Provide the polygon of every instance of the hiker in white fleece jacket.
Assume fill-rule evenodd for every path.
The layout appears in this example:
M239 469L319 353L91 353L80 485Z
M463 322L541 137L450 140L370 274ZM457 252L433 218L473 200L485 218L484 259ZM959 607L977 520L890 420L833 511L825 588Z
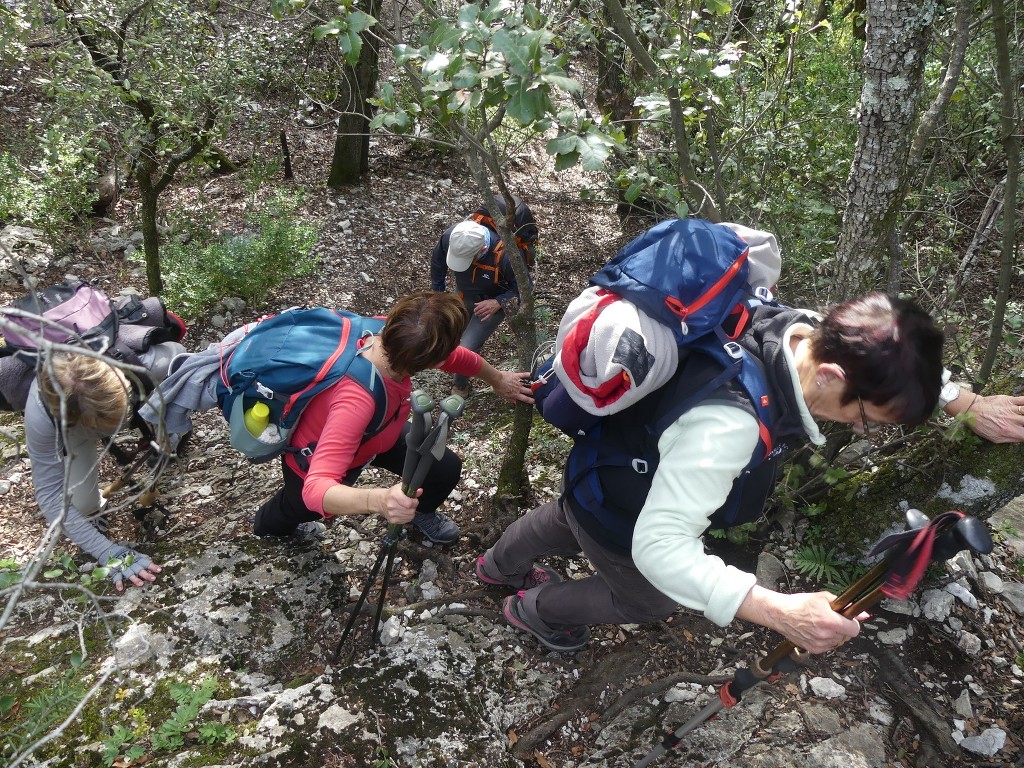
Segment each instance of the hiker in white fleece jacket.
M603 419L600 441L577 441L567 462L563 496L530 512L511 525L495 545L477 560L477 573L483 582L520 589L503 603L505 619L552 650L568 652L584 647L589 638L589 623L648 623L666 618L681 604L724 626L738 617L776 630L799 647L819 654L857 635L859 624L832 611L828 592L785 594L758 586L754 576L705 553L701 537L707 529L757 519L773 486L778 456L805 442L824 443L816 421L844 422L861 434L881 423L919 424L929 417L937 405L942 379L942 333L918 306L880 293L839 304L821 320L813 313L768 306L757 308L739 343L763 363L771 414L769 430L759 421L749 395L734 382L721 387L669 423L660 436L645 428L672 414L714 362L701 354L689 354L666 384L631 407ZM565 581L553 569L534 563L539 557L577 555L585 553L598 573L587 578ZM620 456L646 456L645 461L611 461ZM748 471L754 452L764 458Z

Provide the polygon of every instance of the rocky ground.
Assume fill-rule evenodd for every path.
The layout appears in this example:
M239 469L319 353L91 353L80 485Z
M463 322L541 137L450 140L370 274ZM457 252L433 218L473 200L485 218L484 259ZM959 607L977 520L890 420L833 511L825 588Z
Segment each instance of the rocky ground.
M500 619L501 590L478 585L471 566L491 536L489 499L509 419L509 407L478 390L452 440L467 466L449 510L465 531L458 545L433 549L414 539L400 543L395 582L387 596L382 646L370 653L367 615L337 660L334 653L347 617L345 607L358 595L381 545L382 527L372 519L338 522L322 544L302 547L252 538L250 513L278 482L274 467L249 465L228 447L224 420L212 413L198 417L194 448L161 479L163 515L141 528L129 513L134 501L126 495L113 532L153 556L166 567L157 585L102 599L107 625L56 587L26 593L0 634L0 677L17 702L0 713L0 732L31 718L30 695L65 685L70 652L85 646L87 661L74 676L88 686L110 674L99 695L56 741L40 748L41 763L57 765L102 765L105 739L114 765L471 766L630 766L658 742L663 728L679 726L713 698L713 689L778 642L778 636L738 621L724 630L685 610L655 626L595 627L592 645L573 656L550 654ZM658 763L679 766L1023 766L1024 548L1013 532L1024 530L1022 516L1010 509L992 523L998 535L995 553L934 569L924 590L907 603L884 603L855 642L747 695L741 704L688 736L684 747ZM400 147L376 145L366 183L339 196L321 193L329 134L295 129L296 178L312 191L306 213L320 225L321 269L312 280L282 286L265 304L194 321L188 340L193 349L261 312L295 304L322 304L380 313L404 292L428 287L427 256L440 231L477 205L458 159L417 156ZM589 274L643 224L616 218L614 205L580 201L577 191L594 180L549 171L540 152L526 152L512 161L514 182L541 221L544 253L536 280L555 319ZM133 204L129 193L109 220L93 222L93 238L61 257L42 255L36 269L48 279L71 273L91 277L111 293L145 286L137 264L126 261ZM17 447L19 420L6 416L0 424L12 441L0 464L0 556L24 561L43 532L32 501L28 464ZM737 547L709 541L727 557L786 590L807 589L790 561L805 524L792 519L772 528L764 540ZM534 503L554 494L565 440L538 426L530 459ZM236 215L246 199L231 177L199 177L187 181L173 193ZM166 748L154 735L168 731L183 696L197 711ZM510 365L509 339L495 337L484 352L495 363ZM417 381L438 398L447 392L447 378L435 375ZM570 577L587 573L583 560L553 563ZM118 725L131 731L119 745L110 746ZM216 682L212 697L198 695L206 678ZM184 681L194 693L170 695ZM363 482L388 482L370 473Z

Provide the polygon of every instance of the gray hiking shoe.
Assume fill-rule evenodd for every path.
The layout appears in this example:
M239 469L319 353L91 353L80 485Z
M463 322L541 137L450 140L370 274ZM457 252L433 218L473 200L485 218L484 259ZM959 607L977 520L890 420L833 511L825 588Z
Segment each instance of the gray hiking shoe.
M414 517L412 523L428 540L440 544L450 544L458 540L461 532L456 523L448 516L439 512L422 513L417 512Z
M538 619L529 619L523 610L522 603L523 589L516 594L507 598L503 601L502 608L503 615L510 625L532 635L543 645L551 651L566 653L577 651L585 647L591 636L588 626L571 627L559 630L552 629Z
M557 572L552 569L542 565L535 564L523 579L516 582L493 576L487 572L486 567L485 556L481 555L476 561L475 574L480 581L490 585L508 586L514 589L529 589L547 583L555 584L563 581L563 577Z
M299 524L291 534L291 538L296 542L301 544L317 541L322 541L325 537L327 527L324 523L317 521L310 521Z

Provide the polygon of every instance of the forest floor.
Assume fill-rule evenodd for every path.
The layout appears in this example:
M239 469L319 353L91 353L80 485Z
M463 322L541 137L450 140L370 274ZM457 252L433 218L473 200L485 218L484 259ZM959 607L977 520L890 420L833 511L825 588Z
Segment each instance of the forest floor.
M420 153L402 144L371 142L371 168L362 184L338 195L323 191L333 140L329 128L304 128L295 123L289 130L297 185L307 190L304 214L321 229L317 249L321 266L312 278L283 285L259 307L250 307L237 324L290 305L327 305L369 314L383 314L401 294L429 288L429 253L441 231L473 210L480 201L459 157ZM1024 735L1021 688L997 657L1023 651L1024 619L1002 606L989 622L960 608L960 615L991 641L977 656L968 655L934 623L911 620L916 630L902 647L884 648L869 631L835 653L812 659L807 674L844 678L848 692L847 709L867 708L873 694L887 699L895 710L885 749L891 766L1020 766ZM668 679L716 682L709 672L763 654L780 640L770 632L738 622L726 631L682 610L667 623L642 627L593 626L595 641L576 657L581 669L603 671L597 691L581 690L557 712L537 713L514 728L510 740L529 740L534 749L525 764L542 768L588 753L594 736L583 722L599 716L602 689L630 698L666 690ZM542 255L535 275L539 293L555 322L592 273L648 223L640 219L620 221L614 203L582 200L578 191L601 183L581 172L554 173L541 150L529 147L508 162L512 190L526 199L541 226ZM276 486L276 475L265 468L225 468L222 422L209 413L197 421L201 449L182 461L166 500L174 522L159 534L161 547L171 550L195 530L220 522L218 538L245 537L251 508ZM465 602L467 594L497 615L499 592L479 588L471 565L492 534L494 472L500 459L500 434L510 408L478 388L453 439L467 466L451 510L465 534L456 546L428 552L453 573L452 592ZM27 557L41 533L25 462L14 458L0 466L0 480L10 481L10 490L0 498L0 557ZM162 204L168 209L199 204L229 230L253 201L236 176L197 174L172 187ZM43 277L55 281L68 272L91 279L113 294L130 286L145 294L145 280L138 263L127 262L121 253L91 251L87 237ZM942 751L939 732L953 723L950 704L970 681L977 687L969 733L997 724L1009 733L1006 747L992 759ZM519 501L522 511L555 493L565 442L542 431L535 451L531 449L532 498ZM752 570L762 546L784 557L793 545L767 526L763 538L738 546L708 541L727 560ZM115 222L131 228L138 202L129 188L108 221L93 220L94 231ZM486 346L484 356L501 367L513 367L511 340L500 332ZM202 348L221 334L206 317L193 320L187 340L190 349ZM1021 581L1021 555L1000 548L993 559ZM780 686L776 706L799 711L800 691L790 684ZM114 534L130 539L144 537L128 514L115 523ZM406 542L403 568L414 569L423 556L420 543ZM239 159L274 151L272 146L226 146ZM447 394L447 380L434 375L422 383L436 398ZM586 572L586 562L558 562L569 574ZM785 588L793 592L811 586L794 574ZM883 624L901 619L882 610ZM809 727L803 736L811 741L821 736Z

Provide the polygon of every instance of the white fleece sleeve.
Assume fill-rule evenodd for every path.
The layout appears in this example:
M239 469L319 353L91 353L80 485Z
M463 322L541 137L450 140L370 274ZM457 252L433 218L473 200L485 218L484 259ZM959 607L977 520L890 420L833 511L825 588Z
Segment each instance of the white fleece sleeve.
M727 565L719 558L705 553L701 538L711 515L725 503L734 481L746 466L758 442L758 426L753 416L736 407L718 404L695 406L664 432L659 441L660 460L648 497L635 526L632 548L633 560L639 570L655 587L685 607L703 612L708 619L723 627L730 623L756 580L756 576Z

